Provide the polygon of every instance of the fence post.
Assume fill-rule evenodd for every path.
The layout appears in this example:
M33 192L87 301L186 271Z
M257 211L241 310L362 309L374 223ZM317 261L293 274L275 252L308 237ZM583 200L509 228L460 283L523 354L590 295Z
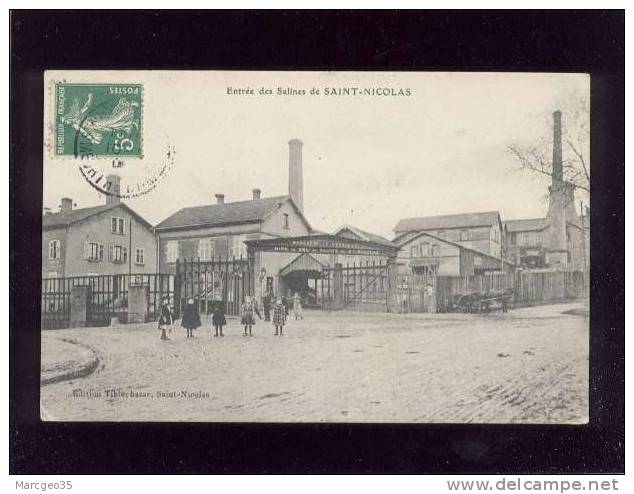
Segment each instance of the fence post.
M70 321L70 327L85 327L88 319L88 308L89 286L73 286L71 291L70 310L71 314Z

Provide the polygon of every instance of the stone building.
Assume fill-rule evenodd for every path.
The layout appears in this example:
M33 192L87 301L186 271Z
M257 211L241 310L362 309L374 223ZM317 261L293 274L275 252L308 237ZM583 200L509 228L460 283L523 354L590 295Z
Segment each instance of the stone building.
M544 244L544 234L547 224L545 218L533 218L529 219L509 220L504 222L505 229L506 247L508 259L516 265L525 268L543 268L546 264L546 258Z
M447 276L463 277L484 274L488 272L496 272L509 271L513 268L510 262L476 249L467 246L462 243L456 242L429 232L415 232L397 237L394 242L399 249L396 261L399 278L407 283L410 277Z
M499 259L504 257L505 246L503 236L504 232L499 212L498 211L432 216L402 219L398 223L394 229L395 235L395 242L400 243L399 240L404 236L425 232L439 239L446 240L469 249L473 249L489 256Z
M155 273L157 269L157 246L152 227L145 219L114 195L107 195L105 205L74 209L72 198L62 198L59 213L45 213L42 218L42 278L54 278L76 276L115 274L138 274ZM113 183L113 190L118 191L120 186L119 177L112 175L107 178Z
M183 208L161 222L155 228L158 240L159 269L161 273L174 273L177 260L193 260L208 261L247 257L245 241L271 238L305 236L310 234L312 229L303 214L302 143L299 139L291 139L289 143L289 177L288 194L264 198L260 189L253 189L251 200L226 202L224 194L216 194L216 204ZM289 254L260 253L254 264L256 274L265 273L262 283L269 283L277 293L279 287L279 271L297 256ZM257 284L256 295L263 289Z

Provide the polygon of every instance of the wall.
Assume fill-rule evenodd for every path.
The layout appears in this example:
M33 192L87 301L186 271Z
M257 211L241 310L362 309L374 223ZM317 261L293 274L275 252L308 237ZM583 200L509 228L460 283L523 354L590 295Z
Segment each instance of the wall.
M130 262L120 263L111 262L108 257L108 246L112 244L128 247L128 256L132 256L131 270L133 274L150 273L156 273L156 241L153 232L143 223L139 221L123 207L118 207L70 226L68 234L65 276L78 276L90 274L124 274L130 271ZM104 257L102 261L90 261L84 259L84 242L98 242L104 244ZM111 220L113 216L125 218L126 222L124 234L120 235L111 233ZM144 265L135 265L135 250L138 246L145 249ZM130 246L130 221L132 225L132 250Z
M278 209L267 218L263 223L261 231L272 236L282 237L295 236L301 236L308 235L310 231L302 219L296 211L290 200L285 200ZM284 214L288 214L289 220L289 229L284 229Z
M213 240L214 250L214 257L220 256L224 259L227 255L239 257L241 252L246 258L246 250L243 243L245 239L256 238L260 231L261 223L251 223L247 224L227 225L224 226L204 228L158 233L159 243L159 273L175 273L176 263L167 263L167 245L169 241L177 240L179 244L179 260L185 259L198 258L200 254L199 249L199 240L208 238Z
M438 230L429 230L428 233L432 234L464 246L468 248L472 248L496 257L502 257L502 231L497 221L495 225L465 228L457 228ZM468 231L468 240L460 240L460 235L461 231Z
M66 244L67 240L67 232L66 228L55 228L57 229L44 231L42 233L42 278L46 278L51 277L51 273L56 273L58 277L63 277L65 272L65 255L67 248ZM60 254L58 259L52 260L49 259L49 240L60 240Z
M397 264L399 267L399 274L408 274L412 273L411 263L413 259L434 259L438 261L437 268L437 274L447 276L460 276L460 248L456 246L426 235L421 236L405 244L399 249L397 257ZM421 244L429 244L429 256L420 256ZM438 245L440 248L440 255L436 257L432 256L432 245ZM418 255L412 258L412 245L418 249Z

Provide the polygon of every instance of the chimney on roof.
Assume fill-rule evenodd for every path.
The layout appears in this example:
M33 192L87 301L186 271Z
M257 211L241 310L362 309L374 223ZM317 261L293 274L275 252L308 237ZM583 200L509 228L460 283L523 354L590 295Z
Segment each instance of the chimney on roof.
M120 202L120 177L115 174L111 174L106 177L107 182L104 188L107 192L106 197L106 205L116 204Z
M255 188L252 190L253 196L253 200L257 200L261 199L261 189L257 188Z
M303 144L301 140L295 138L288 141L289 149L289 194L292 198L300 211L303 211L303 179L302 150Z
M73 205L73 201L72 199L67 197L63 197L61 200L60 211L62 213L67 213L72 211Z
M51 208L49 207L44 207L43 209L43 213L44 215L48 215L52 214Z
M225 202L225 198L224 194L220 193L216 194L215 195L217 204L224 204Z

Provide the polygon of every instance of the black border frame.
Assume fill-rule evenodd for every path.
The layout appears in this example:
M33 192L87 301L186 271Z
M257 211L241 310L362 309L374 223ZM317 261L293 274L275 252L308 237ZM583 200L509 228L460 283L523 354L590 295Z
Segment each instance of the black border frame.
M90 11L19 11L11 11L10 136L10 472L14 474L319 473L619 473L624 471L624 91L624 11ZM591 74L592 173L591 386L590 424L586 426L445 425L270 424L46 423L39 422L39 353L40 243L33 241L33 233L41 230L43 74L43 69L91 69L400 70L537 71L586 72Z

